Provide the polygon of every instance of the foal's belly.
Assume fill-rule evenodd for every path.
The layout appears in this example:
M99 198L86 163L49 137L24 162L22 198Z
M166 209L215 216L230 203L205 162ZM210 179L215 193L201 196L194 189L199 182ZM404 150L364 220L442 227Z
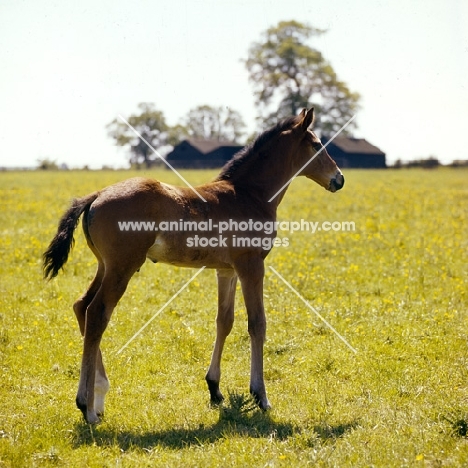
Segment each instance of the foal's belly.
M232 266L230 259L229 250L227 247L216 245L214 244L222 244L222 239L210 238L206 240L185 235L169 238L162 236L157 236L154 243L147 252L147 258L154 262L163 263L184 267L196 267L200 268L204 266L208 268L231 268ZM209 244L205 246L205 243Z

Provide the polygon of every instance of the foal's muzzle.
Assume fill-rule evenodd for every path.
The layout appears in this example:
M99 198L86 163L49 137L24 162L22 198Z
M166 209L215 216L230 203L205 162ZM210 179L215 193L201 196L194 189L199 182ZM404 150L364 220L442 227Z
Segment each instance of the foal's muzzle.
M329 189L331 192L335 192L339 190L343 187L344 183L344 176L340 173L338 173L335 178L331 179L329 187Z

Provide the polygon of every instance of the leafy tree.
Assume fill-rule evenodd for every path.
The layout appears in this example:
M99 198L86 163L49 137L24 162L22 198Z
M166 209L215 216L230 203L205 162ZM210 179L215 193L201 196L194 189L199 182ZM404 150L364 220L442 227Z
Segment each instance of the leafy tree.
M189 131L186 126L181 124L177 124L177 125L169 127L168 131L167 140L167 144L171 146L175 146L181 142L181 141L190 137Z
M263 32L263 41L251 44L245 64L254 87L255 103L259 112L259 120L265 128L286 117L297 114L301 108L314 106L317 112L315 128L323 133L337 132L358 109L359 94L350 91L346 84L338 79L333 68L324 58L320 52L308 44L309 39L321 35L324 31L296 21L283 21ZM354 126L354 121L347 128Z
M154 104L150 103L141 103L138 105L139 113L130 115L127 120L130 125L137 130L142 137L156 149L167 144L169 127L166 123L163 113L155 108ZM128 146L130 151L130 165L140 169L142 164L148 168L157 161L157 157L151 148L139 137L135 133L127 124L119 119L114 119L107 127L109 136L113 138L118 146Z
M52 170L56 170L60 169L56 161L49 158L44 158L42 159L38 159L37 162L37 169L40 170L48 170L46 171Z
M202 105L190 110L184 120L184 126L189 136L195 138L212 139L237 142L244 134L244 130L246 126L239 112L226 107L214 107L206 105Z

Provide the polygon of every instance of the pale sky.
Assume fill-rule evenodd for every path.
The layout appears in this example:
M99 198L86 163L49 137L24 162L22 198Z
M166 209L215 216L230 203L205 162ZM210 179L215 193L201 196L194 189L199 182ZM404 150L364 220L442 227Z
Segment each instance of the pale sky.
M119 114L127 116L136 111L138 102L152 102L164 113L169 124L174 125L192 108L201 104L230 107L241 113L251 132L255 130L255 110L252 90L244 64L250 43L260 40L262 32L282 20L298 20L329 31L311 42L333 66L339 78L362 96L356 136L365 138L386 152L388 162L435 156L444 162L468 158L466 141L468 98L468 0L409 0L403 1L351 0L141 0L83 1L0 0L0 166L35 166L38 159L49 158L73 167L110 165L121 167L127 164L126 152L116 147L104 127Z

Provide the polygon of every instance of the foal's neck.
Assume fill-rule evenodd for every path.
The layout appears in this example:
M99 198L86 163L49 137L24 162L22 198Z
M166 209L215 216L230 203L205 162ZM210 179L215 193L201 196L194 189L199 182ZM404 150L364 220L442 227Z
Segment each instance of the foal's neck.
M286 154L270 157L259 154L252 163L242 169L242 171L230 180L237 193L241 193L246 197L252 199L252 203L263 203L268 211L275 213L287 190L290 181L295 174L291 161L290 155Z

